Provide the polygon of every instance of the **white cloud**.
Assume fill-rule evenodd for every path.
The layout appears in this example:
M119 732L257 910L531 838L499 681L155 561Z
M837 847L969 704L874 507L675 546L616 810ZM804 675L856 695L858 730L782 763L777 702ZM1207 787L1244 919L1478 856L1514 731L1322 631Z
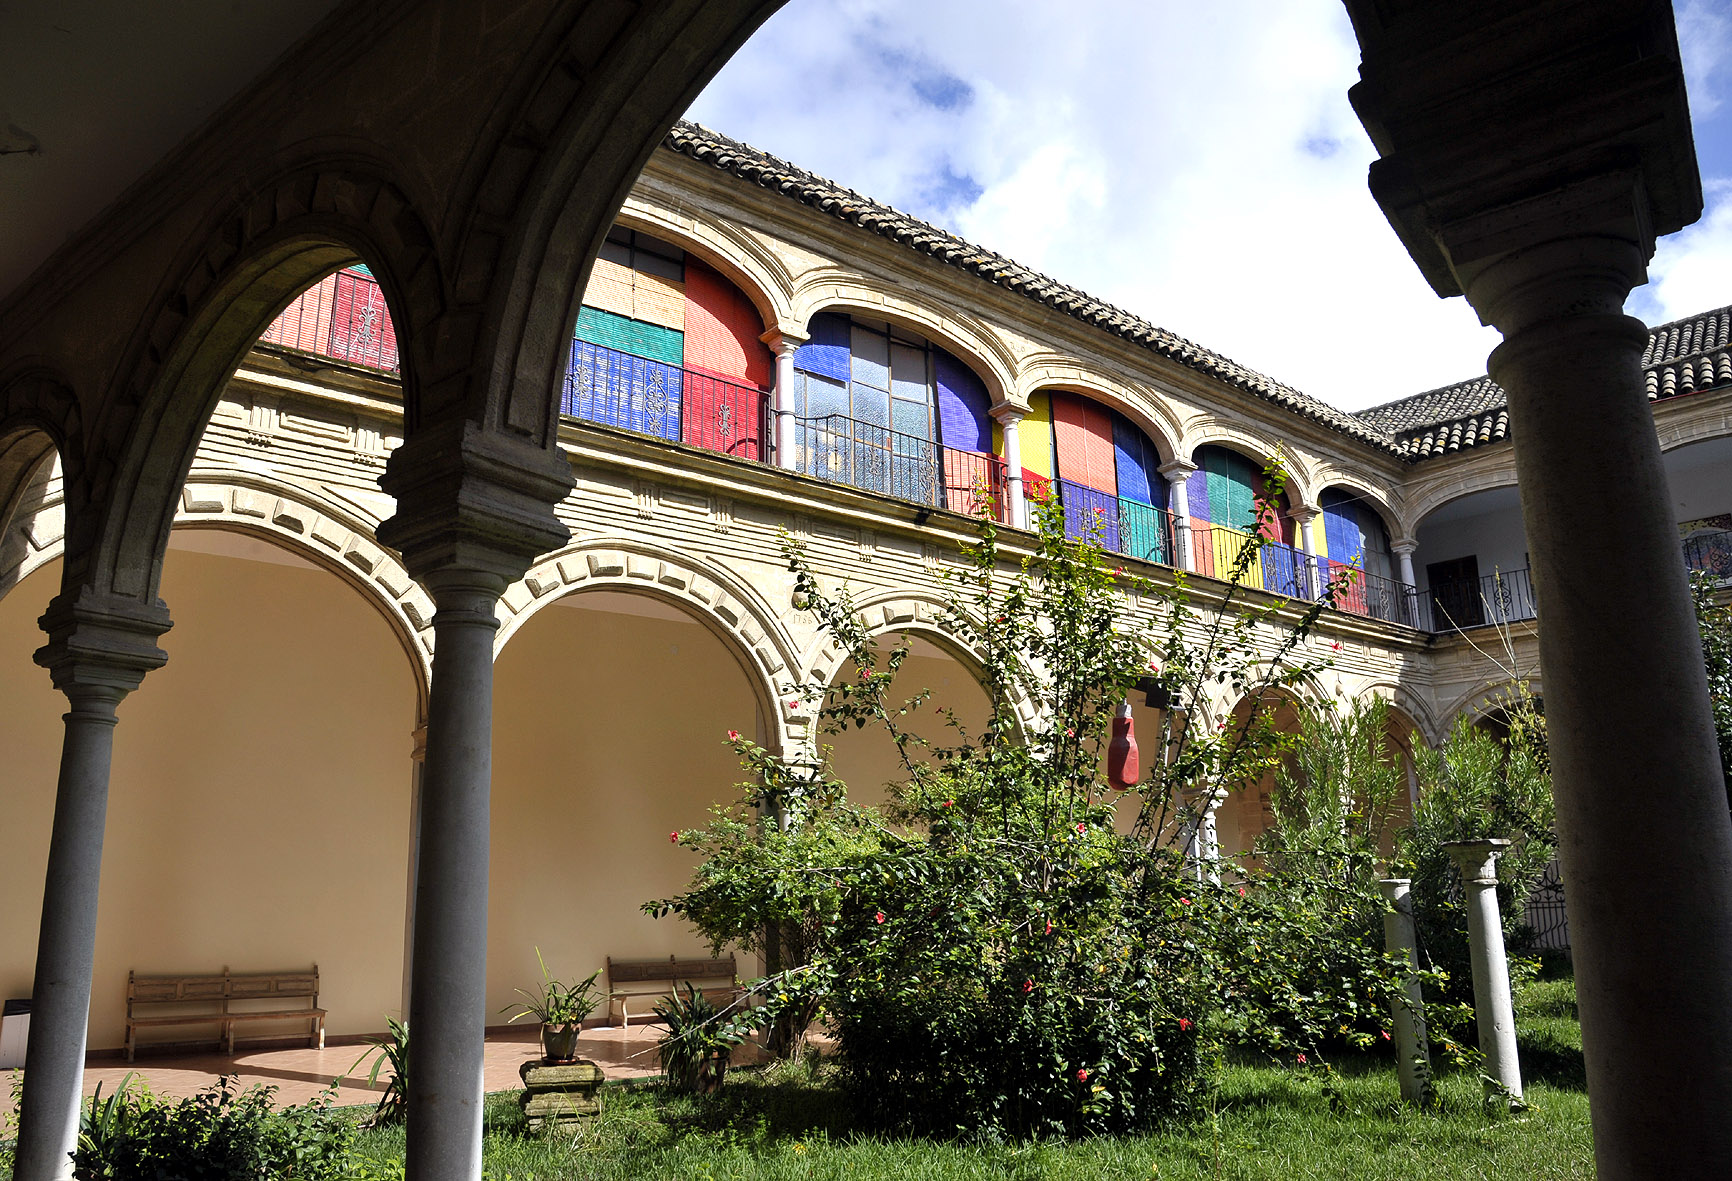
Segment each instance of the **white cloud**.
M1376 155L1345 98L1357 76L1358 52L1339 0L1075 0L796 0L768 23L698 100L692 117L975 240L1339 406L1356 408L1479 375L1497 338L1461 299L1441 300L1428 288L1366 190L1366 168ZM1718 282L1732 253L1732 189L1701 226L1664 244L1653 270L1656 285L1633 302L1638 315L1660 306L1670 318L1732 301L1732 283ZM1721 7L1692 0L1679 9L1699 138L1732 54L1732 20Z
M1652 323L1675 320L1732 302L1732 178L1705 182L1706 215L1695 225L1660 241L1650 268L1650 284L1632 297L1630 310Z

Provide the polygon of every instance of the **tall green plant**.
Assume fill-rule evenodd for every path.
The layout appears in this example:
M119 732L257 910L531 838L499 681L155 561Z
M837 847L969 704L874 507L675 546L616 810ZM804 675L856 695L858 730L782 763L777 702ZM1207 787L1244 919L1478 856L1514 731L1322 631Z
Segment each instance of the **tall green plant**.
M1415 754L1421 793L1411 826L1398 833L1398 868L1412 879L1417 925L1423 956L1449 976L1441 999L1458 1004L1472 1002L1464 885L1444 846L1452 841L1498 838L1513 842L1498 860L1498 898L1506 941L1515 953L1524 949L1523 931L1526 899L1555 853L1554 813L1543 717L1530 697L1518 692L1505 707L1510 729L1505 739L1464 718L1458 720L1441 746Z
M766 1014L823 1007L842 1042L843 1078L864 1110L888 1125L1080 1132L1144 1126L1197 1103L1218 1040L1231 1035L1298 1052L1381 997L1382 958L1371 950L1351 986L1316 1000L1291 978L1287 946L1317 934L1263 892L1212 883L1184 858L1178 839L1197 818L1174 804L1261 776L1278 760L1286 742L1258 710L1242 727L1204 727L1205 704L1223 694L1260 700L1316 671L1302 647L1321 603L1294 623L1284 602L1244 602L1243 583L1264 542L1258 538L1239 552L1223 604L1195 609L1183 581L1164 588L1107 565L1098 539L1067 538L1062 509L1049 501L1036 506L1036 551L1017 566L1005 562L990 518L951 579L942 625L977 657L990 710L978 731L949 714L944 741L925 740L906 721L931 705L925 691L899 697L895 683L909 647L880 645L844 587L826 587L789 546L796 591L855 671L838 683L791 686L796 699L821 700L825 728L882 727L900 753L902 777L882 811L854 806L826 758L792 764L735 738L752 778L734 804L716 809L708 827L678 834L703 860L688 891L645 908L690 919L713 943L758 946L774 931L794 962L756 987ZM1119 793L1101 775L1114 709L1134 691L1152 688L1169 701L1159 732L1142 736L1147 777ZM1354 1011L1331 1007L1352 992Z
M1708 684L1710 701L1723 773L1728 785L1729 798L1732 798L1732 609L1717 602L1719 580L1712 574L1698 572L1692 575L1692 593Z

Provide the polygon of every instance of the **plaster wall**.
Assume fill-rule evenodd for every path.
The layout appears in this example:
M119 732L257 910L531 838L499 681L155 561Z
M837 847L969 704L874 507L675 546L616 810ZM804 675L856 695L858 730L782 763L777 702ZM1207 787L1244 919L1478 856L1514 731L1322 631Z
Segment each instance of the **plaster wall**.
M161 642L170 660L119 708L105 842L90 1033L93 1051L123 1044L126 973L283 970L318 964L329 1035L375 1032L400 1005L415 683L401 645L381 615L338 578L279 551L283 560L257 561L188 549L171 544L162 586L177 623ZM65 701L28 657L42 641L34 621L59 583L58 560L36 571L0 602L0 750L6 750L0 880L0 988L6 996L29 996Z
M1443 522L1422 524L1417 533L1418 548L1414 557L1415 577L1422 593L1429 585L1426 570L1427 564L1475 555L1480 576L1525 569L1528 563L1526 538L1515 488L1508 488L1489 494L1487 511L1465 516L1452 516Z
M543 609L515 634L496 660L488 952L488 1024L504 1024L502 1009L539 980L536 947L559 978L580 978L613 958L649 958L708 954L701 938L678 918L651 919L638 909L643 902L672 895L689 883L697 856L668 840L671 832L705 825L710 805L733 800L742 772L724 736L731 729L750 737L758 732L759 700L734 654L705 626L646 596L587 591Z
M1665 453L1663 457L1674 518L1679 522L1698 520L1732 513L1732 481L1727 478L1732 466L1732 440L1718 439L1687 446Z

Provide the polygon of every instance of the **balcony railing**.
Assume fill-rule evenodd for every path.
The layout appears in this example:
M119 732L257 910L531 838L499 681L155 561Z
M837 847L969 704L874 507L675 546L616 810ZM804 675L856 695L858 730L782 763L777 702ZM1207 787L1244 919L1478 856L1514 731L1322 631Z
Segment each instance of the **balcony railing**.
M1686 567L1690 572L1708 574L1723 582L1732 580L1732 530L1692 536L1683 542L1683 554Z
M1531 620L1537 617L1537 599L1534 593L1529 570L1523 568L1511 571L1501 571L1475 578L1433 583L1426 592L1425 607L1427 630L1439 633Z
M1151 562L1175 566L1172 518L1167 510L1100 491L1068 480L1058 479L1050 483L1064 510L1067 533L1076 538L1096 536L1106 549Z
M989 501L996 520L1007 521L1005 462L998 457L949 448L930 440L840 414L796 419L797 470L804 474L919 503L972 514L982 499Z
M260 341L391 373L400 370L395 330L378 281L362 271L344 270L324 279L299 295L261 335Z
M769 452L770 393L758 388L580 341L574 342L561 405L563 415L629 429L748 460L767 461Z

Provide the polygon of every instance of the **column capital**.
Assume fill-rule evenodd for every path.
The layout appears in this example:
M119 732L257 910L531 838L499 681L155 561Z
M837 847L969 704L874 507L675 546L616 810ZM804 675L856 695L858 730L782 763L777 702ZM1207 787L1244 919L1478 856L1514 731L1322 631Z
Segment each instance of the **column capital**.
M1321 514L1321 510L1313 506L1305 504L1294 504L1289 507L1287 515L1297 523L1303 526L1309 525L1315 518Z
M809 340L808 336L800 332L775 326L761 334L758 339L779 356L790 356Z
M1031 408L1024 404L1006 399L990 407L989 412L993 418L1002 425L1009 425L1019 423L1031 413Z
M1159 474L1171 481L1186 479L1198 470L1197 465L1187 460L1176 458L1161 465L1158 469Z
M1495 864L1497 857L1512 844L1508 839L1489 838L1476 840L1445 842L1442 846L1467 882L1482 885L1496 885L1497 879Z
M146 673L165 664L168 655L155 642L172 626L166 605L160 599L148 605L130 596L101 594L86 586L70 594L63 592L54 598L39 622L49 641L33 655L36 663L49 671L54 684L77 707L88 702L106 702L109 710L139 685Z
M485 429L468 420L424 426L393 452L379 484L397 500L397 512L376 531L380 542L400 552L408 573L434 590L429 576L442 571L467 571L481 579L468 589L479 590L482 582L500 581L496 595L521 576L538 557L566 543L571 533L553 510L574 485L569 460L558 449L545 449L528 440ZM442 580L450 591L472 580L461 574Z
M1390 541L1390 549L1392 554L1409 556L1416 552L1418 543L1416 539L1409 537L1398 537Z

